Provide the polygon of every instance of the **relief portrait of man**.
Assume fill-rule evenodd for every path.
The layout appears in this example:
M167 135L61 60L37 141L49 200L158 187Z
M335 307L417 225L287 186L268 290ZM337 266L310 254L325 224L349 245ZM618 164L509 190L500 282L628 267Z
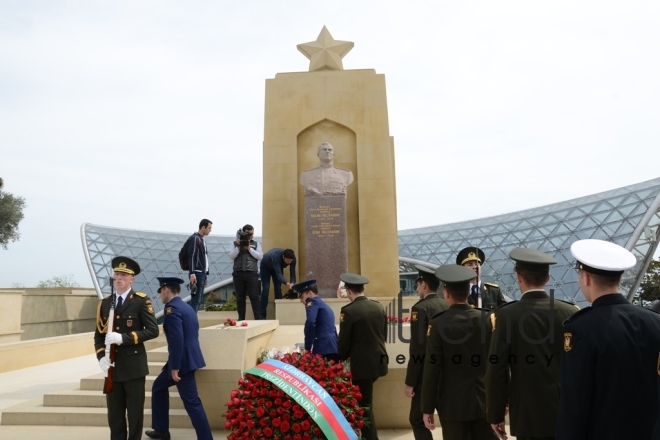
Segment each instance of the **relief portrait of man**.
M352 171L333 167L334 149L331 144L325 142L319 145L317 155L319 158L320 166L316 168L304 171L301 174L300 182L305 187L305 196L332 195L346 195L347 187L354 181Z

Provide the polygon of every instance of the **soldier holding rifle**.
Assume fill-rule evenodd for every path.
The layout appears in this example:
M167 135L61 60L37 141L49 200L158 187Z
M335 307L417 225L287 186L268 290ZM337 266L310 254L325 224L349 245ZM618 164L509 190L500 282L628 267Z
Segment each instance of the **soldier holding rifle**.
M116 293L105 298L99 302L97 313L97 327L94 338L96 353L102 371L107 374L104 389L106 396L108 411L108 421L111 433L111 440L139 440L142 436L145 390L145 378L148 374L147 357L144 342L158 337L159 331L152 303L145 293L134 291L131 286L140 270L139 265L130 258L119 256L112 260L114 275L113 280ZM126 423L128 417L128 428Z

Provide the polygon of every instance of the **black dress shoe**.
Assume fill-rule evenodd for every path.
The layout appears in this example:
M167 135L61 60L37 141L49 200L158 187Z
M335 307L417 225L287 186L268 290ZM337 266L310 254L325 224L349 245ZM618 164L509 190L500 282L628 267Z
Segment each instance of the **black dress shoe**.
M149 430L144 433L148 436L153 439L157 439L170 440L171 438L170 434L169 433L165 433L153 430Z

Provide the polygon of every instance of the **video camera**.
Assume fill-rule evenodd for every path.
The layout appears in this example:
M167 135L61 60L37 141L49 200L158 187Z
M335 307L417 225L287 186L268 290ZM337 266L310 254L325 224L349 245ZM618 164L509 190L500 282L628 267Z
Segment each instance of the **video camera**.
M240 244L239 244L241 247L250 245L250 234L243 231L242 229L238 229L237 233L236 234L236 240L240 242Z

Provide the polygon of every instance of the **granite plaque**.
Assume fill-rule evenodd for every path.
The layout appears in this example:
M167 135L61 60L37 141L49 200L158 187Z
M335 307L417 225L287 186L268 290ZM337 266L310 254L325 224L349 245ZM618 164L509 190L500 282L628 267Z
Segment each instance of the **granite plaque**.
M339 283L339 275L348 271L348 246L346 220L346 189L353 181L352 171L334 168L333 164L334 148L328 143L322 143L317 150L320 163L319 168L303 171L300 182L305 188L305 230L306 268L305 279L316 278L320 297L336 297L337 288Z

